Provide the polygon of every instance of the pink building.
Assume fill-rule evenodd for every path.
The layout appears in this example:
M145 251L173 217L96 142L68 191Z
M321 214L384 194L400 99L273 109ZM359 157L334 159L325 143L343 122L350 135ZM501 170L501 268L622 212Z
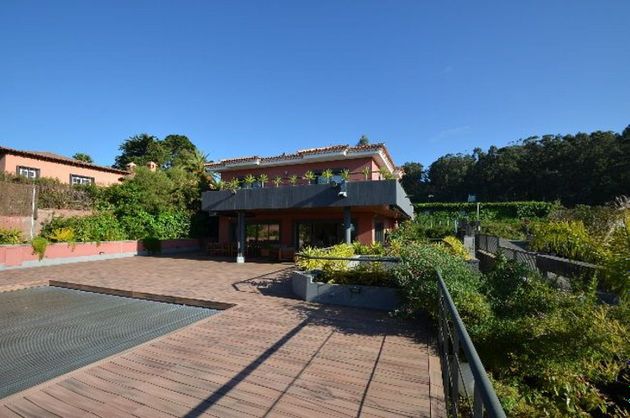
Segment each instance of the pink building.
M395 165L386 147L382 143L358 146L339 145L302 150L295 153L268 157L241 157L207 164L207 170L219 173L225 185L237 180L240 187L228 186L226 190L205 192L202 197L202 209L218 217L219 228L218 241L223 244L234 243L237 249L237 261L243 261L246 253L252 254L251 249L277 248L289 254L305 246L327 246L342 242L358 241L365 244L384 241L388 231L396 227L398 221L413 217L413 208L398 180L402 173Z
M76 184L92 184L107 185L119 183L129 172L109 167L95 165L52 153L46 152L23 151L0 146L0 172L6 172L23 176L34 179L42 177L55 178L63 183Z

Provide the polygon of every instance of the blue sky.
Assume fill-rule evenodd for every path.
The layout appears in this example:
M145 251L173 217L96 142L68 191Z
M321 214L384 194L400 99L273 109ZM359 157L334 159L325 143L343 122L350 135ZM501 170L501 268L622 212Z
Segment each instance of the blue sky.
M461 152L539 134L602 130L620 131L630 123L630 1L547 1L307 1L48 1L4 0L0 2L0 145L70 154L78 151L90 153L99 164L111 164L123 139L143 131L162 137L171 133L185 134L213 159L255 154L264 155L336 143L353 143L364 133L373 141L385 141L397 162L418 161L428 164L443 153Z

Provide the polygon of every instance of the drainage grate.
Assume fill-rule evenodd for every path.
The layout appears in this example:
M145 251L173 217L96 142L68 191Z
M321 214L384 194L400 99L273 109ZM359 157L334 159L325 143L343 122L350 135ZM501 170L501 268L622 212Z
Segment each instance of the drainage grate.
M217 310L142 300L47 286L8 292L0 294L0 398L7 396L170 332L215 314Z

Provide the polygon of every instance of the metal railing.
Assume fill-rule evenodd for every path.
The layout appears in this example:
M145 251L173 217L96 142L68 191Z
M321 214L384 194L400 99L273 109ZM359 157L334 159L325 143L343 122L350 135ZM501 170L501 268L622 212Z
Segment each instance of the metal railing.
M591 263L568 259L556 256L529 251L520 248L506 240L493 236L482 234L477 234L475 238L476 250L481 250L495 255L502 254L508 259L512 259L524 264L532 270L537 270L544 275L551 273L565 277L590 278L594 276L601 268Z
M442 364L442 371L446 405L450 417L470 416L477 418L485 417L500 418L506 416L478 355L462 320L440 273L437 273L438 287L439 317L438 322L438 340ZM474 382L471 395L469 385L463 380L464 374L462 370L464 366L469 367Z

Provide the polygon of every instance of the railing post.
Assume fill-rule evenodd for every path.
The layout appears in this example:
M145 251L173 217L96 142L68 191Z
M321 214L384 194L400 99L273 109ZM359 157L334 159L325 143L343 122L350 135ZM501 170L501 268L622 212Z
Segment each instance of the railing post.
M473 418L483 418L483 403L481 394L480 385L475 383L474 388Z
M455 414L457 416L458 405L459 399L459 383L460 379L459 372L459 339L457 331L453 329L453 347L452 345L453 352L452 356L453 360L451 364L452 391L453 403Z

